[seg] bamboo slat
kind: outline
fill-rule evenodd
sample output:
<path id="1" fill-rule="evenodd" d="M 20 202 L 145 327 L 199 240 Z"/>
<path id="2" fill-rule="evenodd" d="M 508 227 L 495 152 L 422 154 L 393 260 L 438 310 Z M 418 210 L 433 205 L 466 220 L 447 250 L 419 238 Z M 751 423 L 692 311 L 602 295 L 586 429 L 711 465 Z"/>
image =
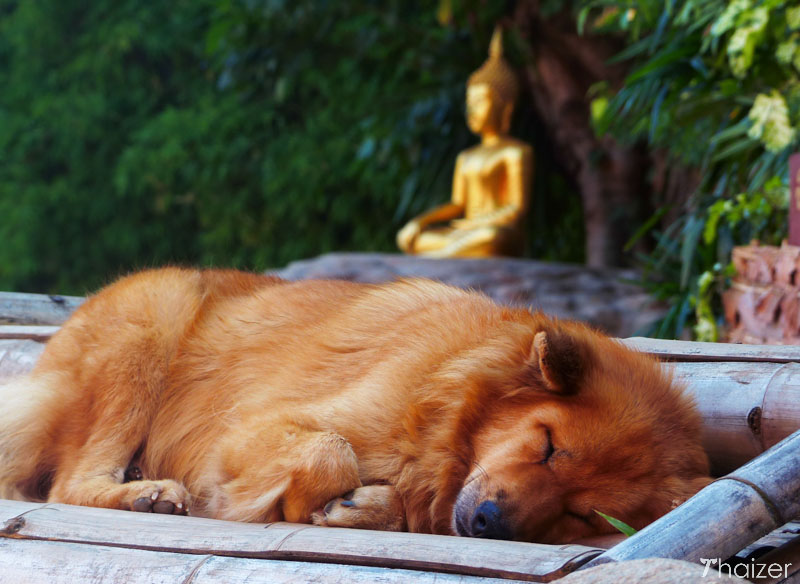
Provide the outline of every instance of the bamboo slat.
<path id="1" fill-rule="evenodd" d="M 776 584 L 783 581 L 787 584 L 791 582 L 797 583 L 800 579 L 800 535 L 796 537 L 777 548 L 759 557 L 757 562 L 769 566 L 787 566 L 786 570 L 781 576 L 770 578 L 758 578 L 756 581 L 760 584 Z M 783 579 L 786 574 L 790 578 Z"/>
<path id="2" fill-rule="evenodd" d="M 209 584 L 229 583 L 266 584 L 282 583 L 286 584 L 316 582 L 322 584 L 373 584 L 435 584 L 507 584 L 521 581 L 426 572 L 403 569 L 390 569 L 351 565 L 269 560 L 188 554 L 59 542 L 0 539 L 0 581 L 30 584 L 120 583 L 131 584 Z"/>
<path id="3" fill-rule="evenodd" d="M 792 540 L 800 537 L 800 522 L 796 521 L 792 521 L 754 542 L 743 550 L 739 555 L 743 557 L 748 556 L 756 550 L 762 547 L 780 547 L 786 544 Z M 798 562 L 798 567 L 800 570 L 800 562 Z"/>
<path id="4" fill-rule="evenodd" d="M 719 361 L 770 362 L 777 363 L 800 362 L 800 346 L 770 345 L 754 345 L 667 340 L 638 337 L 620 339 L 626 346 L 655 356 L 665 360 L 674 361 Z"/>
<path id="5" fill-rule="evenodd" d="M 85 299 L 81 297 L 46 295 L 38 294 L 0 292 L 0 324 L 45 325 L 55 325 L 63 323 Z"/>
<path id="6" fill-rule="evenodd" d="M 9 340 L 0 338 L 0 382 L 11 377 L 24 374 L 32 370 L 37 360 L 44 349 L 44 344 L 31 340 Z"/>
<path id="7" fill-rule="evenodd" d="M 11 340 L 32 340 L 44 343 L 54 334 L 58 331 L 59 326 L 29 325 L 24 326 L 18 325 L 0 325 L 0 339 Z"/>
<path id="8" fill-rule="evenodd" d="M 699 562 L 701 558 L 728 558 L 758 538 L 783 525 L 789 520 L 800 515 L 800 442 L 800 430 L 735 472 L 712 483 L 681 506 L 591 561 L 587 566 L 610 562 L 652 557 L 671 558 Z"/>
<path id="9" fill-rule="evenodd" d="M 601 553 L 601 549 L 575 545 L 554 546 L 517 542 L 473 539 L 432 535 L 329 528 L 284 523 L 262 524 L 231 522 L 200 518 L 167 516 L 55 504 L 30 503 L 0 500 L 0 537 L 57 541 L 183 553 L 344 564 L 390 568 L 400 568 L 488 577 L 544 582 L 563 576 Z"/>

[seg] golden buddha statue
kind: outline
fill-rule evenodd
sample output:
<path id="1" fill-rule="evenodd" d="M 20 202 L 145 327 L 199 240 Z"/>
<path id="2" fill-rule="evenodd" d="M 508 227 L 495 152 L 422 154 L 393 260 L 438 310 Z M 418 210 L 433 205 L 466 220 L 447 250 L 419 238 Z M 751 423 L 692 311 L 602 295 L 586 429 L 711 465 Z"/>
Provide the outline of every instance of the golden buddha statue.
<path id="1" fill-rule="evenodd" d="M 533 154 L 530 146 L 509 136 L 508 131 L 519 89 L 515 73 L 502 57 L 502 37 L 499 27 L 493 35 L 488 59 L 468 80 L 466 93 L 467 123 L 471 131 L 481 136 L 481 143 L 460 153 L 456 161 L 450 203 L 435 208 L 411 220 L 397 233 L 397 244 L 404 253 L 436 257 L 481 257 L 501 255 L 521 255 L 524 245 L 523 221 L 527 207 L 533 167 Z"/>

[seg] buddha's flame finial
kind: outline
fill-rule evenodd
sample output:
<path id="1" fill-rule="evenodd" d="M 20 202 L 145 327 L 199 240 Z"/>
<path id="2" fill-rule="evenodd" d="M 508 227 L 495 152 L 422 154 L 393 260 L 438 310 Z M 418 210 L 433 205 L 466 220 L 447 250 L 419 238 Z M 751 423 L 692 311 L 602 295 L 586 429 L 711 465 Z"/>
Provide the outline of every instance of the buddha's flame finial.
<path id="1" fill-rule="evenodd" d="M 498 24 L 494 30 L 489 49 L 489 57 L 480 68 L 471 75 L 468 81 L 468 85 L 486 84 L 493 89 L 500 99 L 509 104 L 515 104 L 519 91 L 516 75 L 503 56 L 503 40 L 502 27 Z"/>
<path id="2" fill-rule="evenodd" d="M 489 53 L 490 59 L 503 59 L 503 34 L 501 25 L 496 25 L 492 37 L 489 48 Z"/>

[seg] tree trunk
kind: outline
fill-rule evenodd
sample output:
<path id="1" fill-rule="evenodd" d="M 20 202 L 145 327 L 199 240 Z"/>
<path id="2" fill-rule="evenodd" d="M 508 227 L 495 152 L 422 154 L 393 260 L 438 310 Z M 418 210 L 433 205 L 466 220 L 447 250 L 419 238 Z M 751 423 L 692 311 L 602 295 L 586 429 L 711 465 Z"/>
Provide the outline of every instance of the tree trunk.
<path id="1" fill-rule="evenodd" d="M 595 83 L 608 79 L 612 88 L 621 86 L 626 70 L 625 66 L 608 64 L 608 60 L 623 48 L 622 41 L 614 38 L 577 34 L 574 16 L 566 10 L 546 17 L 541 15 L 539 0 L 519 0 L 513 14 L 514 23 L 530 47 L 532 60 L 522 75 L 522 81 L 535 109 L 557 150 L 555 157 L 574 179 L 581 193 L 586 234 L 586 263 L 594 267 L 617 266 L 625 263 L 623 248 L 633 233 L 652 213 L 652 189 L 647 180 L 650 160 L 646 147 L 640 145 L 624 146 L 609 137 L 597 138 L 591 125 L 589 88 Z"/>

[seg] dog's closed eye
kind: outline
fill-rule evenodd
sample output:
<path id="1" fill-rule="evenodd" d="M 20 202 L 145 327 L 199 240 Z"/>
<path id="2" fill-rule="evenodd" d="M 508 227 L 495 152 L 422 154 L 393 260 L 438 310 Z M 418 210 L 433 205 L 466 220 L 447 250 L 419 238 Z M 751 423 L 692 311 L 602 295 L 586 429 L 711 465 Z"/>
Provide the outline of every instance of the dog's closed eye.
<path id="1" fill-rule="evenodd" d="M 546 446 L 544 451 L 543 456 L 539 463 L 542 464 L 547 464 L 551 458 L 555 451 L 552 440 L 551 432 L 549 428 L 545 427 L 546 442 Z"/>
<path id="2" fill-rule="evenodd" d="M 594 526 L 591 520 L 591 516 L 584 515 L 576 512 L 570 511 L 566 511 L 565 514 L 566 515 L 579 520 L 584 523 L 590 526 L 594 527 Z"/>

